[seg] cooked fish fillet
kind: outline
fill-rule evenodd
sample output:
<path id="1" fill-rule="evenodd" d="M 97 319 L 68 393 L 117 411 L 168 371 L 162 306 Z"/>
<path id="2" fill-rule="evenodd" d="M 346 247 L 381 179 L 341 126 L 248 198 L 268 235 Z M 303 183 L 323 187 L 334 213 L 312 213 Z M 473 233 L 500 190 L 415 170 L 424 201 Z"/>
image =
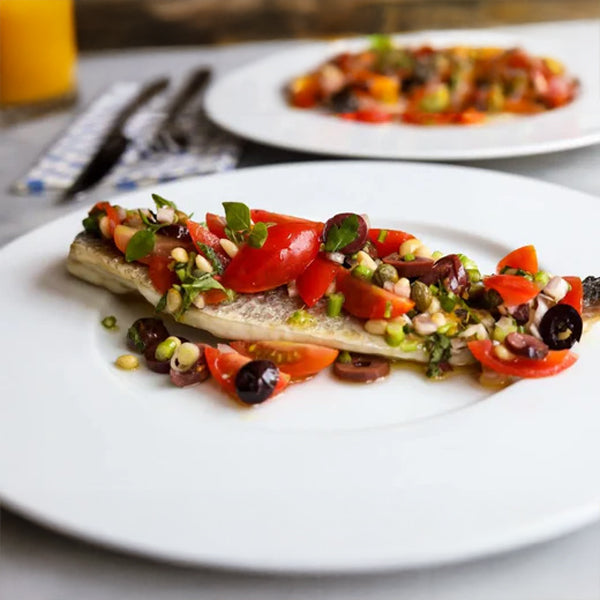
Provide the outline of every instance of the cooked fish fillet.
<path id="1" fill-rule="evenodd" d="M 186 324 L 225 339 L 252 340 L 284 340 L 317 344 L 360 353 L 382 355 L 391 358 L 428 363 L 427 353 L 422 350 L 408 352 L 389 346 L 381 336 L 372 335 L 365 331 L 362 321 L 348 315 L 332 318 L 326 315 L 324 301 L 307 311 L 314 317 L 314 323 L 300 327 L 288 324 L 288 318 L 303 305 L 299 299 L 289 297 L 285 289 L 277 289 L 268 292 L 253 294 L 239 294 L 233 302 L 207 306 L 201 309 L 192 307 L 185 312 L 180 321 Z M 145 266 L 137 263 L 127 263 L 122 256 L 112 245 L 85 233 L 80 233 L 71 245 L 67 263 L 68 272 L 81 279 L 105 288 L 114 293 L 139 293 L 155 307 L 161 296 L 152 286 Z M 451 361 L 455 366 L 474 362 L 470 352 L 464 351 L 453 354 Z"/>

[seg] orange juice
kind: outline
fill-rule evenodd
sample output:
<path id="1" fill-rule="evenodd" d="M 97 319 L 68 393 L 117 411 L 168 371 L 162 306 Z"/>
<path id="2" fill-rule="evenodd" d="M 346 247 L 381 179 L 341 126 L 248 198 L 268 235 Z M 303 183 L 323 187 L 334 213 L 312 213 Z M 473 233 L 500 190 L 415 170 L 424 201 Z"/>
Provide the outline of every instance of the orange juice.
<path id="1" fill-rule="evenodd" d="M 73 94 L 75 89 L 75 76 L 76 50 L 74 29 L 73 0 L 0 0 L 0 104 L 5 106 L 26 104 L 62 98 Z"/>

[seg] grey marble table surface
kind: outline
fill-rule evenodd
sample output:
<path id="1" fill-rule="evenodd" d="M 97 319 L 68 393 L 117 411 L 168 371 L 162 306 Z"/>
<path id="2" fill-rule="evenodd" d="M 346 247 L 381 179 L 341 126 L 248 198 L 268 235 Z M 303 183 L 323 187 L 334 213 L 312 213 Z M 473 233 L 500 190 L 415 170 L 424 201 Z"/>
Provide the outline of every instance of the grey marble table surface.
<path id="1" fill-rule="evenodd" d="M 248 599 L 275 600 L 303 598 L 335 600 L 363 599 L 508 600 L 600 600 L 600 524 L 595 524 L 557 540 L 464 564 L 382 575 L 338 577 L 272 577 L 176 567 L 126 555 L 89 545 L 40 526 L 6 509 L 0 513 L 0 599 L 13 600 L 171 599 Z M 302 42 L 266 42 L 214 48 L 155 49 L 82 55 L 79 67 L 80 104 L 72 110 L 48 116 L 0 130 L 0 245 L 47 221 L 78 208 L 77 203 L 59 205 L 53 198 L 12 196 L 7 186 L 23 172 L 72 119 L 77 109 L 86 105 L 112 81 L 149 79 L 152 75 L 167 73 L 176 78 L 200 63 L 211 65 L 218 76 L 255 59 Z M 532 157 L 480 161 L 463 164 L 529 176 L 587 192 L 600 198 L 600 144 L 587 148 Z M 318 160 L 322 157 L 246 143 L 239 168 L 293 161 Z M 588 21 L 505 29 L 521 33 L 579 37 L 599 29 L 600 23 Z M 99 198 L 108 191 L 100 187 L 95 193 Z M 600 64 L 600 57 L 590 57 Z"/>

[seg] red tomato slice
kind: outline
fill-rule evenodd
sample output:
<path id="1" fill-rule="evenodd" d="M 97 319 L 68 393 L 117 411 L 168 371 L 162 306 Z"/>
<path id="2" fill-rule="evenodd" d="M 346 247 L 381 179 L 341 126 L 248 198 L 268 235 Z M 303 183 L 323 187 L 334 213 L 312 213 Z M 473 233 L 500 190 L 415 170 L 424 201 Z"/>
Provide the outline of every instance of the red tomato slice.
<path id="1" fill-rule="evenodd" d="M 215 235 L 219 238 L 225 238 L 226 236 L 225 232 L 226 222 L 225 217 L 221 216 L 211 213 L 206 213 L 205 217 L 207 228 Z"/>
<path id="2" fill-rule="evenodd" d="M 173 249 L 177 247 L 182 247 L 188 250 L 192 249 L 191 243 L 179 240 L 156 233 L 155 243 L 153 251 L 150 255 L 141 258 L 136 261 L 149 265 L 150 257 L 155 255 L 168 257 Z M 136 228 L 121 224 L 116 226 L 113 235 L 113 240 L 117 248 L 125 255 L 127 246 L 133 235 L 142 229 L 142 227 Z"/>
<path id="3" fill-rule="evenodd" d="M 329 366 L 334 362 L 340 352 L 334 349 L 312 344 L 307 344 L 284 341 L 264 341 L 252 342 L 238 341 L 229 343 L 236 351 L 253 359 L 264 360 L 270 360 L 276 364 L 282 372 L 289 374 L 293 379 L 302 379 L 315 374 Z"/>
<path id="4" fill-rule="evenodd" d="M 319 249 L 320 239 L 314 228 L 303 223 L 287 223 L 275 225 L 269 228 L 267 238 L 262 248 L 254 248 L 248 245 L 243 245 L 237 254 L 232 260 L 223 276 L 222 282 L 224 286 L 243 293 L 253 293 L 273 289 L 296 279 L 315 258 Z"/>
<path id="5" fill-rule="evenodd" d="M 298 277 L 296 282 L 299 295 L 308 307 L 312 307 L 319 300 L 323 297 L 326 291 L 332 283 L 341 267 L 340 265 L 318 256 Z"/>
<path id="6" fill-rule="evenodd" d="M 415 238 L 412 234 L 398 230 L 394 230 L 376 229 L 374 228 L 369 230 L 368 235 L 371 242 L 375 245 L 379 257 L 382 258 L 391 254 L 399 251 L 399 248 L 406 240 Z"/>
<path id="7" fill-rule="evenodd" d="M 357 317 L 367 319 L 393 318 L 406 313 L 414 307 L 414 301 L 401 297 L 377 286 L 353 276 L 348 270 L 343 269 L 338 273 L 337 282 L 338 291 L 344 293 L 345 301 L 343 307 L 350 314 Z"/>
<path id="8" fill-rule="evenodd" d="M 171 286 L 179 281 L 175 273 L 167 268 L 171 260 L 169 256 L 154 255 L 149 258 L 148 274 L 151 281 L 156 290 L 163 294 L 164 294 L 169 290 Z"/>
<path id="9" fill-rule="evenodd" d="M 583 288 L 581 278 L 574 276 L 567 276 L 563 277 L 570 285 L 571 289 L 567 294 L 559 303 L 569 304 L 578 311 L 581 316 L 583 309 Z"/>
<path id="10" fill-rule="evenodd" d="M 222 352 L 208 345 L 205 349 L 205 356 L 209 370 L 214 378 L 220 385 L 224 391 L 232 397 L 239 400 L 235 387 L 235 378 L 239 369 L 252 360 L 252 359 L 242 355 L 237 352 Z M 290 378 L 288 374 L 280 372 L 280 376 L 271 397 L 275 396 L 279 393 L 288 385 Z"/>
<path id="11" fill-rule="evenodd" d="M 289 215 L 272 212 L 260 209 L 251 209 L 251 215 L 252 221 L 255 223 L 259 222 L 280 224 L 289 223 L 303 223 L 309 225 L 309 224 L 314 226 L 320 236 L 324 226 L 323 223 L 297 217 Z"/>
<path id="12" fill-rule="evenodd" d="M 527 302 L 534 298 L 539 293 L 539 289 L 535 284 L 524 277 L 515 275 L 508 275 L 493 275 L 484 278 L 483 282 L 486 288 L 493 289 L 499 293 L 506 305 L 511 306 L 517 306 Z"/>
<path id="13" fill-rule="evenodd" d="M 496 268 L 497 273 L 501 273 L 505 267 L 510 267 L 516 269 L 520 269 L 534 274 L 538 272 L 538 263 L 537 254 L 534 245 L 528 245 L 519 248 L 511 252 L 499 261 Z"/>
<path id="14" fill-rule="evenodd" d="M 227 300 L 227 295 L 222 291 L 218 289 L 212 289 L 203 293 L 205 302 L 207 305 L 218 304 L 226 300 Z"/>
<path id="15" fill-rule="evenodd" d="M 221 262 L 224 268 L 229 264 L 230 258 L 222 249 L 220 242 L 220 238 L 207 228 L 198 223 L 188 220 L 186 224 L 189 232 L 194 244 L 195 249 L 200 253 L 204 255 L 198 246 L 199 243 L 204 244 L 214 250 Z"/>
<path id="16" fill-rule="evenodd" d="M 578 357 L 569 350 L 551 350 L 545 358 L 540 360 L 535 360 L 522 357 L 518 357 L 509 361 L 503 361 L 494 354 L 492 340 L 470 341 L 468 347 L 475 358 L 483 365 L 498 373 L 525 378 L 535 378 L 552 376 L 566 369 L 574 364 Z"/>

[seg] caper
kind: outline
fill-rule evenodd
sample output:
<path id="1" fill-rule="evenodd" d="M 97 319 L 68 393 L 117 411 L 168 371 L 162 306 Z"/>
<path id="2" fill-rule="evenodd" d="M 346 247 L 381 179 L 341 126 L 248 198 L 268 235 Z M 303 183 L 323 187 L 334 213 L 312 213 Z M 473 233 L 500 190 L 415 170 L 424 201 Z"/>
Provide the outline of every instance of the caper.
<path id="1" fill-rule="evenodd" d="M 373 276 L 373 283 L 383 288 L 384 283 L 388 281 L 392 283 L 396 283 L 399 279 L 398 273 L 395 267 L 389 264 L 382 263 L 378 265 L 378 266 Z"/>
<path id="2" fill-rule="evenodd" d="M 420 281 L 415 281 L 411 287 L 411 298 L 415 303 L 416 308 L 420 312 L 425 312 L 429 307 L 433 299 L 433 295 L 428 285 Z"/>

